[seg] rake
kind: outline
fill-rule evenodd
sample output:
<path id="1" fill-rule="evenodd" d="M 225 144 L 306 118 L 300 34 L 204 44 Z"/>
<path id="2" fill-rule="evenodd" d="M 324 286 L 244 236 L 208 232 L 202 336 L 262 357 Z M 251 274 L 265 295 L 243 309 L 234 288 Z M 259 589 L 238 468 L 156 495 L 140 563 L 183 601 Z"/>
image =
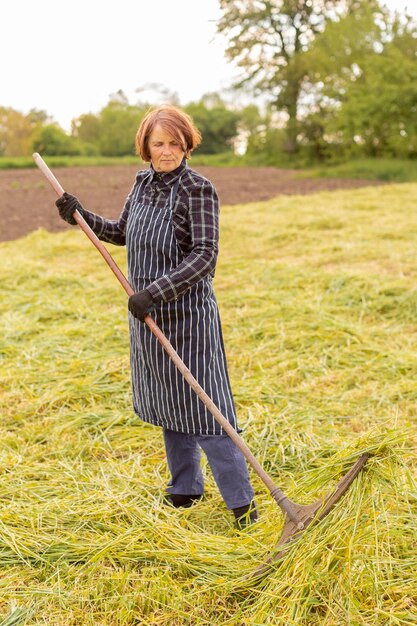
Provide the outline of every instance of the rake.
<path id="1" fill-rule="evenodd" d="M 280 559 L 292 544 L 306 529 L 325 517 L 336 503 L 346 492 L 369 458 L 369 453 L 363 453 L 357 460 L 351 468 L 328 494 L 309 505 L 302 505 L 290 500 L 274 482 L 257 460 L 242 438 L 223 415 L 194 377 L 149 313 L 144 321 L 161 344 L 186 381 L 243 454 L 246 460 L 266 486 L 284 515 L 284 525 L 282 533 L 273 550 L 267 555 L 256 569 L 244 578 L 251 579 L 261 577 L 269 572 L 273 563 Z M 73 215 L 74 219 L 102 256 L 126 292 L 129 297 L 135 292 L 126 278 L 108 251 L 89 226 L 79 212 L 75 211 Z M 36 164 L 42 172 L 59 197 L 65 191 L 38 152 L 34 153 L 33 158 Z"/>

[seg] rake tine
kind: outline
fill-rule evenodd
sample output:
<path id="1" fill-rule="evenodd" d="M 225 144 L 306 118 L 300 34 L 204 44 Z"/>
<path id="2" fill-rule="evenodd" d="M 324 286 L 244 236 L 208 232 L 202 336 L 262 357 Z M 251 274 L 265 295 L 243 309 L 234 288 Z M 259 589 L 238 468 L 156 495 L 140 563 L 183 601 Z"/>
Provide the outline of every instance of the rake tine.
<path id="1" fill-rule="evenodd" d="M 337 502 L 346 492 L 354 480 L 363 468 L 370 457 L 370 453 L 364 453 L 360 457 L 334 488 L 328 494 L 309 505 L 301 505 L 293 503 L 296 512 L 304 527 L 301 529 L 290 519 L 286 515 L 283 531 L 273 551 L 267 556 L 266 560 L 251 573 L 244 578 L 244 580 L 251 580 L 262 577 L 270 571 L 274 563 L 283 557 L 290 547 L 301 535 L 308 528 L 315 524 L 326 516 Z"/>

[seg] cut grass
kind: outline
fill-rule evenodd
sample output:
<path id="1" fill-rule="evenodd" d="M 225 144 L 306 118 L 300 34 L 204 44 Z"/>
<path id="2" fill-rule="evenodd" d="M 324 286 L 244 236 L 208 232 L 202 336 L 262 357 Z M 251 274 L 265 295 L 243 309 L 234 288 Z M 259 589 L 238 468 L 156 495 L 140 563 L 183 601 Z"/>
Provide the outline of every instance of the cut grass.
<path id="1" fill-rule="evenodd" d="M 417 605 L 415 596 L 417 487 L 416 480 L 417 321 L 416 184 L 287 198 L 237 207 L 224 207 L 221 216 L 221 251 L 215 282 L 222 318 L 231 378 L 244 438 L 258 459 L 290 498 L 306 504 L 325 494 L 365 450 L 373 456 L 344 497 L 324 520 L 303 534 L 266 578 L 253 584 L 244 579 L 274 547 L 283 529 L 283 515 L 257 478 L 253 477 L 261 520 L 251 531 L 238 537 L 203 458 L 202 462 L 207 484 L 205 499 L 186 511 L 163 507 L 162 496 L 168 477 L 160 430 L 143 423 L 131 413 L 126 295 L 100 257 L 78 228 L 52 235 L 40 230 L 18 241 L 0 244 L 1 336 L 0 507 L 0 616 L 5 624 L 102 625 L 321 625 L 331 626 L 416 624 Z M 120 266 L 125 269 L 124 249 L 108 247 Z"/>

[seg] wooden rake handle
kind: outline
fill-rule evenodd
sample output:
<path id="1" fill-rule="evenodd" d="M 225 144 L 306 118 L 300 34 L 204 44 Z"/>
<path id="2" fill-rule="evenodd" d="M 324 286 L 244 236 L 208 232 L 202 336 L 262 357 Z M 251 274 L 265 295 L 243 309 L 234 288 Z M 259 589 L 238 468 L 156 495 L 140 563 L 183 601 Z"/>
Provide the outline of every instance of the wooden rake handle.
<path id="1" fill-rule="evenodd" d="M 303 527 L 292 503 L 275 484 L 259 463 L 241 437 L 220 411 L 196 380 L 150 315 L 147 315 L 144 321 L 161 344 L 185 379 L 216 420 L 230 437 L 235 444 L 241 451 L 248 462 L 267 487 L 281 509 L 285 513 L 296 523 Z M 132 295 L 134 291 L 126 278 L 110 254 L 78 211 L 74 211 L 73 216 L 77 223 L 103 257 L 128 295 Z M 33 157 L 36 164 L 45 176 L 59 197 L 63 195 L 64 189 L 39 154 L 34 152 Z"/>

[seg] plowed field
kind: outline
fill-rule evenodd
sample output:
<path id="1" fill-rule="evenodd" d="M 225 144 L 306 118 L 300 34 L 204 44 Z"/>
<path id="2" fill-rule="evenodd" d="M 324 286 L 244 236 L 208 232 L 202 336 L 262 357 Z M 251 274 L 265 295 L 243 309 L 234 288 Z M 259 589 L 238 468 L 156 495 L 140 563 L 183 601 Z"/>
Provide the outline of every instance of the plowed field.
<path id="1" fill-rule="evenodd" d="M 325 190 L 348 189 L 382 183 L 364 180 L 299 178 L 297 171 L 271 167 L 253 168 L 237 168 L 195 167 L 195 169 L 208 178 L 215 184 L 222 205 L 231 205 L 265 200 L 281 195 L 307 194 Z M 41 227 L 52 232 L 60 231 L 68 227 L 59 217 L 54 203 L 57 196 L 38 168 L 0 171 L 0 241 L 17 239 Z M 118 166 L 55 168 L 53 172 L 65 190 L 77 196 L 85 208 L 110 218 L 117 217 L 134 180 L 136 172 L 142 165 L 137 166 Z"/>

